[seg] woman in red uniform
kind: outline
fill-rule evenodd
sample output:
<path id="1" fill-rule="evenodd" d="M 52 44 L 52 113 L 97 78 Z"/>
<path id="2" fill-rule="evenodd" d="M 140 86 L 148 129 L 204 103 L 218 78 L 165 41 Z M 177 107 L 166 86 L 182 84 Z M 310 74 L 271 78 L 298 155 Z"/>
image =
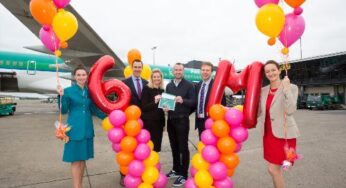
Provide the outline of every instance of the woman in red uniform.
<path id="1" fill-rule="evenodd" d="M 282 81 L 280 78 L 280 68 L 277 62 L 270 60 L 264 66 L 265 77 L 270 81 L 269 85 L 262 88 L 258 114 L 257 125 L 260 129 L 263 136 L 264 159 L 268 162 L 268 171 L 272 177 L 273 183 L 275 188 L 283 188 L 285 187 L 282 169 L 281 166 L 286 158 L 284 147 L 287 146 L 296 149 L 296 139 L 299 135 L 299 131 L 293 115 L 297 108 L 298 87 L 294 84 L 290 84 L 290 79 L 286 76 Z"/>

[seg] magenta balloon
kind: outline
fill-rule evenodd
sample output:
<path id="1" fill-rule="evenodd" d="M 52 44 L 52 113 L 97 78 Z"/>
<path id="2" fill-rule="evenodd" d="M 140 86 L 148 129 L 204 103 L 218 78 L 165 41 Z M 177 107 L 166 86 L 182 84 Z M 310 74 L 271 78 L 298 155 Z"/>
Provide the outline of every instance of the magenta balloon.
<path id="1" fill-rule="evenodd" d="M 142 129 L 138 135 L 137 134 L 136 138 L 139 144 L 140 143 L 147 143 L 150 139 L 151 137 L 149 131 L 148 131 L 144 129 Z"/>
<path id="2" fill-rule="evenodd" d="M 220 157 L 220 154 L 218 150 L 215 146 L 211 145 L 206 145 L 202 150 L 202 156 L 206 161 L 210 163 L 214 163 L 218 161 Z"/>
<path id="3" fill-rule="evenodd" d="M 298 8 L 295 8 L 293 13 L 296 15 L 298 15 L 302 14 L 303 10 L 301 7 L 296 7 Z"/>
<path id="4" fill-rule="evenodd" d="M 41 41 L 47 49 L 48 49 L 52 52 L 54 52 L 60 48 L 60 41 L 56 35 L 51 27 L 50 27 L 45 26 L 41 28 L 39 32 L 39 37 Z"/>
<path id="5" fill-rule="evenodd" d="M 272 3 L 273 4 L 278 4 L 279 0 L 255 0 L 256 5 L 260 8 L 261 7 L 266 4 Z"/>
<path id="6" fill-rule="evenodd" d="M 120 143 L 112 143 L 112 148 L 114 152 L 119 152 L 121 149 Z"/>
<path id="7" fill-rule="evenodd" d="M 126 177 L 124 179 L 124 183 L 126 187 L 127 188 L 137 188 L 142 182 L 141 178 L 130 176 L 132 175 L 126 175 Z"/>
<path id="8" fill-rule="evenodd" d="M 213 118 L 208 118 L 205 122 L 205 129 L 211 129 L 212 126 L 214 122 L 212 119 Z"/>
<path id="9" fill-rule="evenodd" d="M 240 111 L 236 109 L 232 108 L 228 110 L 227 110 L 225 115 L 225 119 L 227 123 L 231 125 L 232 127 L 236 127 L 240 126 L 240 125 L 243 120 L 243 112 Z"/>
<path id="10" fill-rule="evenodd" d="M 214 179 L 215 180 L 222 180 L 226 178 L 227 176 L 227 167 L 221 162 L 217 162 L 215 163 L 210 166 L 208 171 L 209 171 L 211 175 Z"/>
<path id="11" fill-rule="evenodd" d="M 305 22 L 303 17 L 292 13 L 285 15 L 285 23 L 284 27 L 279 36 L 279 39 L 284 46 L 288 48 L 289 47 L 301 37 L 304 32 L 305 28 Z"/>
<path id="12" fill-rule="evenodd" d="M 125 113 L 121 110 L 113 110 L 109 115 L 109 120 L 114 127 L 120 127 L 125 124 L 126 120 L 126 116 Z"/>
<path id="13" fill-rule="evenodd" d="M 158 170 L 159 172 L 161 169 L 161 165 L 162 164 L 158 163 L 157 162 L 156 167 Z"/>
<path id="14" fill-rule="evenodd" d="M 113 143 L 120 143 L 121 139 L 125 136 L 125 133 L 123 129 L 121 128 L 112 128 L 112 129 L 108 131 L 108 139 Z"/>
<path id="15" fill-rule="evenodd" d="M 142 161 L 134 160 L 129 164 L 128 169 L 129 176 L 130 175 L 134 177 L 141 177 L 143 172 L 144 172 L 145 168 L 145 167 Z"/>
<path id="16" fill-rule="evenodd" d="M 246 128 L 240 127 L 235 127 L 237 128 L 232 128 L 231 131 L 231 136 L 237 143 L 241 143 L 245 141 L 246 139 L 247 141 L 248 135 L 248 130 Z"/>
<path id="17" fill-rule="evenodd" d="M 135 150 L 134 154 L 135 158 L 139 160 L 143 160 L 147 158 L 148 156 L 149 158 L 150 153 L 150 149 L 148 145 L 143 143 L 139 144 Z"/>
<path id="18" fill-rule="evenodd" d="M 140 118 L 138 120 L 139 124 L 140 122 L 141 128 L 143 128 L 144 124 L 143 120 Z"/>
<path id="19" fill-rule="evenodd" d="M 197 171 L 192 165 L 190 168 L 190 173 L 193 178 L 197 172 Z"/>
<path id="20" fill-rule="evenodd" d="M 198 188 L 196 184 L 195 183 L 193 178 L 188 178 L 188 179 L 185 183 L 184 187 L 187 188 Z"/>
<path id="21" fill-rule="evenodd" d="M 63 8 L 67 6 L 70 2 L 70 0 L 53 0 L 54 3 L 57 8 Z"/>
<path id="22" fill-rule="evenodd" d="M 211 129 L 207 129 L 203 131 L 201 135 L 201 141 L 206 145 L 216 145 L 218 139 L 217 138 L 214 134 L 213 134 Z"/>
<path id="23" fill-rule="evenodd" d="M 161 173 L 160 172 L 159 177 L 155 183 L 153 184 L 154 188 L 165 188 L 168 182 L 168 180 L 165 174 Z"/>
<path id="24" fill-rule="evenodd" d="M 214 186 L 217 188 L 233 188 L 233 182 L 231 178 L 228 177 L 222 180 L 218 181 L 216 181 L 214 182 Z"/>
<path id="25" fill-rule="evenodd" d="M 237 143 L 236 146 L 235 150 L 233 151 L 236 153 L 240 151 L 242 147 L 242 144 L 241 143 Z"/>

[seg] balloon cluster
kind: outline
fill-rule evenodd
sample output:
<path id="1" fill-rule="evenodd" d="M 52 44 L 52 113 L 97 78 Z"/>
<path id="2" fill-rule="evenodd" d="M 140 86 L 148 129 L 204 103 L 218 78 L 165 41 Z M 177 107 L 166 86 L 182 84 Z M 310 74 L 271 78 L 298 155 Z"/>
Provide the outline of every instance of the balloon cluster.
<path id="1" fill-rule="evenodd" d="M 241 125 L 243 118 L 242 106 L 238 106 L 228 109 L 219 104 L 214 104 L 209 110 L 210 118 L 206 120 L 205 125 L 206 130 L 201 133 L 201 140 L 198 144 L 198 153 L 192 157 L 192 167 L 190 168 L 191 178 L 189 178 L 185 184 L 185 188 L 209 187 L 222 188 L 233 188 L 233 183 L 231 178 L 239 162 L 239 158 L 236 153 L 240 151 L 242 144 L 248 137 L 248 130 Z"/>
<path id="2" fill-rule="evenodd" d="M 115 110 L 110 113 L 108 117 L 103 120 L 102 126 L 108 133 L 108 137 L 112 144 L 113 149 L 116 153 L 116 160 L 120 168 L 120 172 L 126 176 L 124 180 L 125 186 L 128 188 L 148 188 L 146 187 L 164 188 L 168 181 L 166 175 L 160 171 L 159 154 L 153 150 L 153 144 L 150 138 L 150 134 L 147 130 L 143 129 L 143 121 L 140 119 L 141 111 L 137 106 L 133 105 L 126 108 L 125 112 L 121 110 Z"/>
<path id="3" fill-rule="evenodd" d="M 304 18 L 300 15 L 304 10 L 300 7 L 306 0 L 284 0 L 288 5 L 294 9 L 294 11 L 285 15 L 283 10 L 278 4 L 280 0 L 255 0 L 256 5 L 260 8 L 256 16 L 256 25 L 259 31 L 271 38 L 267 41 L 269 45 L 274 45 L 276 41 L 275 37 L 279 37 L 280 42 L 283 44 L 284 48 L 281 50 L 282 54 L 287 55 L 289 51 L 288 48 L 300 38 L 304 32 L 305 28 L 305 23 Z"/>
<path id="4" fill-rule="evenodd" d="M 78 24 L 77 20 L 73 14 L 63 9 L 65 7 L 69 4 L 70 0 L 30 0 L 30 11 L 35 20 L 39 22 L 42 26 L 39 33 L 40 40 L 41 40 L 45 47 L 55 54 L 57 57 L 61 56 L 60 48 L 67 48 L 68 46 L 67 41 L 74 36 L 78 29 Z"/>
<path id="5" fill-rule="evenodd" d="M 136 49 L 133 49 L 128 52 L 128 64 L 129 64 L 124 70 L 124 77 L 127 78 L 131 76 L 133 74 L 132 65 L 135 60 L 142 60 L 140 51 Z M 144 64 L 143 67 L 143 69 L 141 75 L 142 78 L 148 80 L 150 77 L 151 73 L 151 69 L 148 65 Z"/>

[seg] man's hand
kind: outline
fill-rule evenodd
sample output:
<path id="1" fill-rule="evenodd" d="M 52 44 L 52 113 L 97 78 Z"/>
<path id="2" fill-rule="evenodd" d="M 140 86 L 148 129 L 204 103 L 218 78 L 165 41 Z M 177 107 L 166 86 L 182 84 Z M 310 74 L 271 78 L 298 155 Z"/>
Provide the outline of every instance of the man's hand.
<path id="1" fill-rule="evenodd" d="M 175 100 L 177 102 L 175 103 L 179 103 L 182 104 L 183 102 L 183 100 L 181 96 L 177 96 Z"/>

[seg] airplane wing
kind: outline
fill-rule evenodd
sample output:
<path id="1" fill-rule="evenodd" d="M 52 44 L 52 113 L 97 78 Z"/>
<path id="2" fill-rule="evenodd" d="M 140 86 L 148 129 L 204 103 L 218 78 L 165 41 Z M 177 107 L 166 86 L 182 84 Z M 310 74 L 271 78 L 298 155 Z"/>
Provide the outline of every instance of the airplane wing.
<path id="1" fill-rule="evenodd" d="M 68 41 L 68 49 L 62 49 L 62 57 L 67 65 L 73 67 L 82 62 L 87 68 L 90 68 L 98 59 L 104 55 L 110 55 L 114 58 L 116 63 L 115 67 L 107 72 L 106 77 L 112 77 L 123 78 L 123 71 L 125 67 L 124 63 L 100 37 L 73 8 L 70 4 L 64 9 L 70 12 L 75 16 L 78 21 L 78 30 L 76 34 L 73 38 Z M 39 37 L 39 31 L 41 26 L 33 17 L 30 12 L 29 8 L 30 0 L 1 0 L 1 3 L 36 36 Z M 49 52 L 43 45 L 41 46 L 31 46 L 26 48 L 36 51 L 51 54 L 50 50 Z"/>

